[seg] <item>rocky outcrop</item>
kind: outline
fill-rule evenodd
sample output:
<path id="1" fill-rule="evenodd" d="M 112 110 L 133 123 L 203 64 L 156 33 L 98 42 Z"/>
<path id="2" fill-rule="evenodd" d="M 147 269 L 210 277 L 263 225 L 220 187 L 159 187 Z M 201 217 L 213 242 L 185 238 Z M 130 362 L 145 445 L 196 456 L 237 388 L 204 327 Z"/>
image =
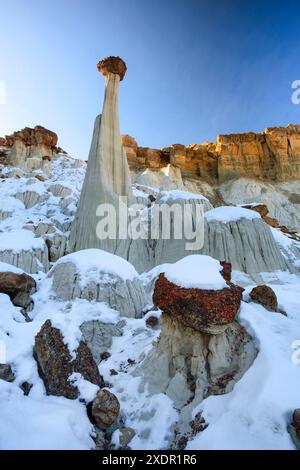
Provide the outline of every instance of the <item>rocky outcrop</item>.
<path id="1" fill-rule="evenodd" d="M 6 162 L 7 164 L 18 167 L 26 171 L 30 171 L 36 169 L 40 169 L 45 172 L 48 173 L 50 169 L 49 163 L 51 162 L 52 157 L 61 151 L 57 146 L 58 137 L 55 133 L 39 125 L 34 128 L 27 127 L 8 136 L 2 139 L 2 145 L 5 150 Z"/>
<path id="2" fill-rule="evenodd" d="M 52 326 L 51 321 L 47 320 L 35 338 L 34 355 L 37 362 L 39 373 L 44 383 L 47 393 L 51 395 L 62 396 L 67 398 L 74 399 L 79 396 L 79 391 L 76 385 L 71 383 L 70 376 L 75 372 L 80 373 L 84 379 L 100 387 L 103 383 L 96 364 L 94 361 L 91 353 L 85 342 L 81 341 L 75 353 L 74 359 L 64 341 L 62 334 L 60 330 Z"/>
<path id="3" fill-rule="evenodd" d="M 180 168 L 184 178 L 202 178 L 207 181 L 215 183 L 241 177 L 256 178 L 262 180 L 283 181 L 296 179 L 300 177 L 300 125 L 290 125 L 286 127 L 271 127 L 260 133 L 249 132 L 237 134 L 219 135 L 216 142 L 212 143 L 192 144 L 187 146 L 176 144 L 160 149 L 140 148 L 134 139 L 129 136 L 123 136 L 123 143 L 132 171 L 143 170 L 147 168 L 158 169 L 170 164 Z"/>
<path id="4" fill-rule="evenodd" d="M 19 274 L 12 272 L 0 272 L 0 292 L 9 295 L 11 301 L 15 306 L 27 309 L 32 302 L 30 295 L 34 292 L 36 287 L 36 283 L 34 279 L 30 276 L 24 273 L 23 274 Z"/>

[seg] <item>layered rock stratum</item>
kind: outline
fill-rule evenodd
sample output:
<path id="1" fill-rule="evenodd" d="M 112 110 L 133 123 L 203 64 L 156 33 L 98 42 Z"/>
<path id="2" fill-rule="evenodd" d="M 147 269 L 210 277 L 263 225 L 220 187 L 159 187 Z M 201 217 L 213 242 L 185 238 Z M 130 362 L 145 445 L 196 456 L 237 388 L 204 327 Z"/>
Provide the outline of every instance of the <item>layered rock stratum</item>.
<path id="1" fill-rule="evenodd" d="M 128 135 L 122 135 L 122 142 L 125 149 L 130 167 L 134 171 L 139 171 L 147 168 L 156 169 L 164 168 L 168 163 L 180 169 L 183 177 L 190 178 L 204 178 L 211 183 L 224 182 L 234 178 L 246 177 L 269 181 L 283 181 L 296 179 L 300 178 L 300 125 L 291 124 L 286 127 L 270 127 L 259 133 L 249 132 L 225 135 L 219 135 L 215 142 L 194 143 L 187 146 L 180 144 L 175 144 L 159 149 L 155 149 L 139 146 L 134 138 Z"/>

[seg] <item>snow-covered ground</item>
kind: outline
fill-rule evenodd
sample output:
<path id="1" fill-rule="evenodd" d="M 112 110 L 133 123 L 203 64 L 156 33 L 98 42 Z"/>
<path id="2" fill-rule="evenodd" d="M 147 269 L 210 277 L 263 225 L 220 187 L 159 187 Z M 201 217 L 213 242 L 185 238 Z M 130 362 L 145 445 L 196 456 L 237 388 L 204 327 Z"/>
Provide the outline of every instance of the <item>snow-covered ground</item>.
<path id="1" fill-rule="evenodd" d="M 79 399 L 95 392 L 80 385 L 81 397 L 75 400 L 47 395 L 32 354 L 35 336 L 45 321 L 51 319 L 53 326 L 60 328 L 70 351 L 75 351 L 82 336 L 80 326 L 84 321 L 93 320 L 115 324 L 121 320 L 125 322 L 123 336 L 115 337 L 109 351 L 111 356 L 100 364 L 100 373 L 120 401 L 122 418 L 125 426 L 133 428 L 136 434 L 130 444 L 132 449 L 166 449 L 170 444 L 171 434 L 179 412 L 165 394 L 150 395 L 146 387 L 141 388 L 141 378 L 133 374 L 160 335 L 159 327 L 152 329 L 145 323 L 149 316 L 160 316 L 160 311 L 149 312 L 141 319 L 123 318 L 120 313 L 103 303 L 81 299 L 65 302 L 56 301 L 51 296 L 51 280 L 42 272 L 33 275 L 38 282 L 37 291 L 33 296 L 34 308 L 30 315 L 32 322 L 26 322 L 19 308 L 13 306 L 7 294 L 0 294 L 0 346 L 5 344 L 6 362 L 12 365 L 16 379 L 11 384 L 0 379 L 0 449 L 92 449 L 95 445 L 92 437 L 94 430 L 88 418 L 85 404 Z M 193 411 L 194 416 L 201 410 L 208 426 L 188 443 L 187 449 L 295 449 L 287 429 L 293 410 L 300 407 L 300 356 L 293 348 L 300 339 L 300 276 L 286 272 L 262 273 L 265 282 L 272 286 L 278 298 L 279 306 L 288 316 L 268 311 L 258 304 L 249 303 L 249 291 L 255 285 L 245 273 L 233 272 L 234 281 L 246 287 L 238 319 L 254 339 L 259 352 L 255 361 L 229 394 L 208 397 Z M 54 159 L 51 177 L 43 181 L 25 176 L 3 179 L 0 183 L 0 214 L 7 212 L 0 222 L 0 250 L 32 248 L 41 241 L 44 234 L 33 237 L 27 226 L 44 224 L 55 228 L 55 233 L 67 236 L 81 188 L 85 168 L 68 157 Z M 139 277 L 145 284 L 164 271 L 170 280 L 180 279 L 181 285 L 191 286 L 197 271 L 197 257 L 191 256 L 189 260 L 178 264 L 159 266 Z M 256 213 L 245 209 L 219 208 L 211 211 L 211 216 L 220 220 L 231 220 L 239 211 L 239 216 L 260 217 Z M 128 278 L 138 275 L 133 267 L 122 259 L 117 266 L 107 255 L 107 270 Z M 298 262 L 288 237 L 274 229 L 274 235 L 285 256 L 294 257 L 295 266 Z M 223 281 L 211 258 L 203 281 L 211 285 L 211 279 L 222 287 Z M 25 396 L 19 386 L 25 382 L 32 384 L 30 394 Z M 34 205 L 28 204 L 32 194 L 25 199 L 15 194 L 36 193 Z M 11 265 L 0 263 L 0 271 L 20 271 Z M 85 277 L 87 268 L 79 253 L 77 262 Z M 115 431 L 111 441 L 117 446 L 119 431 Z M 111 369 L 118 373 L 112 376 Z"/>

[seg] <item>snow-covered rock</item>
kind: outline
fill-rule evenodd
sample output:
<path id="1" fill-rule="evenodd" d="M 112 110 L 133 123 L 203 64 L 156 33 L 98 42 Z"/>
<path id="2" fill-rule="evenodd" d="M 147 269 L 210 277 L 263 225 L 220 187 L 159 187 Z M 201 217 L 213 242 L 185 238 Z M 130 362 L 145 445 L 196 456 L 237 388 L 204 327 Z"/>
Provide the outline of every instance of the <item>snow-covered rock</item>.
<path id="1" fill-rule="evenodd" d="M 36 273 L 40 271 L 47 272 L 49 268 L 48 251 L 46 244 L 41 238 L 35 238 L 33 233 L 31 231 L 19 229 L 12 231 L 0 233 L 0 261 L 13 265 L 28 273 Z"/>
<path id="2" fill-rule="evenodd" d="M 53 288 L 56 298 L 64 301 L 79 298 L 101 302 L 105 302 L 111 307 L 119 311 L 124 315 L 128 317 L 140 317 L 146 304 L 146 295 L 144 289 L 136 271 L 130 263 L 120 257 L 101 250 L 93 249 L 88 249 L 67 255 L 59 260 L 54 266 L 49 273 L 49 277 L 53 279 Z"/>
<path id="3" fill-rule="evenodd" d="M 229 261 L 232 265 L 234 269 L 244 272 L 256 277 L 263 272 L 270 272 L 278 270 L 283 270 L 294 271 L 288 260 L 282 254 L 274 238 L 270 227 L 261 219 L 259 215 L 252 217 L 252 211 L 248 210 L 247 214 L 251 212 L 251 218 L 242 217 L 235 220 L 231 220 L 231 216 L 221 221 L 212 219 L 206 221 L 204 228 L 204 245 L 201 253 L 211 256 L 216 259 Z M 235 208 L 231 207 L 230 212 L 236 211 L 238 216 L 240 213 L 240 208 Z M 209 216 L 209 212 L 205 214 L 205 218 Z M 211 212 L 217 211 L 217 208 Z"/>

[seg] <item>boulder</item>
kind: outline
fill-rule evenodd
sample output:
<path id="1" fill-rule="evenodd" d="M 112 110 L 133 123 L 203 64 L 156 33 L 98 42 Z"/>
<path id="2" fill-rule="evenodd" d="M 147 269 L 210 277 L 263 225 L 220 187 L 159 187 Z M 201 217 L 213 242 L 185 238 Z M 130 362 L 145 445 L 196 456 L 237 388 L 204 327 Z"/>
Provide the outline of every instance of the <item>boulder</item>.
<path id="1" fill-rule="evenodd" d="M 50 395 L 62 396 L 72 399 L 76 399 L 79 395 L 78 387 L 70 382 L 70 376 L 75 372 L 80 373 L 84 379 L 100 387 L 104 385 L 96 364 L 88 347 L 84 341 L 80 341 L 79 345 L 75 353 L 75 358 L 73 358 L 68 348 L 64 342 L 62 334 L 60 330 L 52 326 L 51 321 L 47 320 L 43 325 L 35 338 L 34 356 L 37 362 L 39 374 L 43 381 L 47 392 Z"/>
<path id="2" fill-rule="evenodd" d="M 124 448 L 128 448 L 128 446 L 136 434 L 136 433 L 133 428 L 127 427 L 125 427 L 120 429 L 119 442 L 121 447 Z"/>
<path id="3" fill-rule="evenodd" d="M 116 396 L 107 389 L 99 390 L 92 404 L 91 413 L 97 427 L 104 430 L 109 428 L 114 424 L 118 417 L 120 412 L 120 405 L 118 400 Z"/>
<path id="4" fill-rule="evenodd" d="M 276 295 L 272 288 L 266 285 L 259 285 L 252 289 L 250 293 L 250 299 L 260 304 L 266 308 L 267 309 L 276 312 L 278 311 L 278 303 Z"/>
<path id="5" fill-rule="evenodd" d="M 24 273 L 23 274 L 19 274 L 12 272 L 0 272 L 0 292 L 9 295 L 13 305 L 27 309 L 33 302 L 30 295 L 35 291 L 36 287 L 36 283 L 34 279 L 30 276 Z"/>
<path id="6" fill-rule="evenodd" d="M 0 380 L 3 380 L 9 382 L 13 382 L 15 379 L 15 377 L 11 367 L 9 364 L 0 364 Z"/>

